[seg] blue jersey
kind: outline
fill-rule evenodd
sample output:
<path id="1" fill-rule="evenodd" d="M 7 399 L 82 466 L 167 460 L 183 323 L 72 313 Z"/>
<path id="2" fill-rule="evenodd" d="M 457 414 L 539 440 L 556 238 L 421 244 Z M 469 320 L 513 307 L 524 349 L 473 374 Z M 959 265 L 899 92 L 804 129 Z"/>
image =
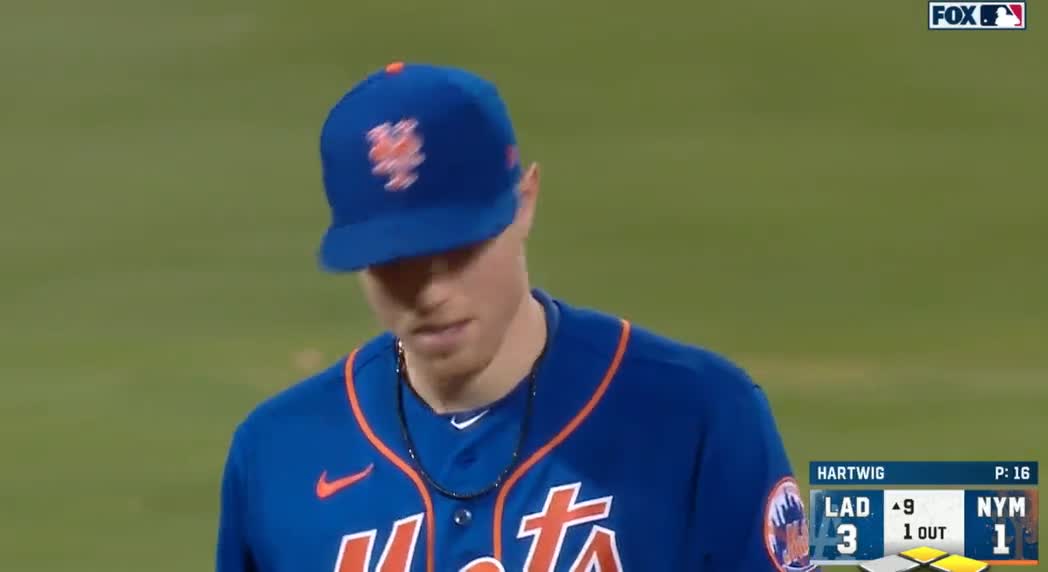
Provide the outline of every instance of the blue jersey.
<path id="1" fill-rule="evenodd" d="M 385 333 L 364 344 L 334 366 L 262 403 L 236 428 L 223 478 L 217 557 L 217 572 L 608 572 L 693 571 L 790 572 L 810 570 L 806 512 L 764 392 L 739 368 L 713 352 L 676 342 L 604 313 L 573 306 L 534 290 L 545 308 L 550 336 L 533 385 L 526 382 L 483 410 L 446 415 L 435 413 L 397 378 L 393 336 Z M 419 463 L 434 482 L 455 492 L 484 489 L 512 462 L 523 418 L 532 412 L 519 456 L 499 488 L 465 501 L 440 493 L 418 469 Z M 414 441 L 415 458 L 408 454 L 405 429 Z"/>

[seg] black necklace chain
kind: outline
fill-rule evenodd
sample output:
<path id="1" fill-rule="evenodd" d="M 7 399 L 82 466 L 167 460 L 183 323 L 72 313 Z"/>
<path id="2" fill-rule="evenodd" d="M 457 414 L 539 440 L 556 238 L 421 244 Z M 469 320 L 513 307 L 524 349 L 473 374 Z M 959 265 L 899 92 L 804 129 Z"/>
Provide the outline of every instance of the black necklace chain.
<path id="1" fill-rule="evenodd" d="M 429 484 L 434 489 L 443 495 L 456 500 L 468 500 L 480 497 L 500 487 L 518 462 L 528 431 L 532 415 L 533 403 L 536 392 L 536 375 L 541 356 L 536 361 L 528 375 L 528 396 L 518 438 L 510 460 L 492 483 L 483 488 L 473 492 L 465 493 L 456 492 L 441 485 L 426 471 L 420 459 L 408 427 L 404 407 L 402 385 L 407 385 L 410 390 L 410 383 L 407 378 L 407 372 L 403 347 L 399 340 L 394 340 L 394 349 L 396 357 L 396 371 L 398 382 L 395 386 L 397 394 L 397 412 L 402 434 L 407 450 L 419 473 Z"/>

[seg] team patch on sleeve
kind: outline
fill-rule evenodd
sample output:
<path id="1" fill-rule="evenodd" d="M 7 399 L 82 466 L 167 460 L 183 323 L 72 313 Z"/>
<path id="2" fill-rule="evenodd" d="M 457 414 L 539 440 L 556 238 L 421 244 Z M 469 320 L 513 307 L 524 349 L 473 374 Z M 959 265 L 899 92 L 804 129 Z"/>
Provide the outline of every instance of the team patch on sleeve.
<path id="1" fill-rule="evenodd" d="M 767 552 L 772 562 L 780 572 L 806 572 L 816 569 L 810 562 L 809 547 L 808 522 L 798 486 L 793 477 L 784 477 L 771 490 L 766 503 L 764 518 L 764 534 Z"/>

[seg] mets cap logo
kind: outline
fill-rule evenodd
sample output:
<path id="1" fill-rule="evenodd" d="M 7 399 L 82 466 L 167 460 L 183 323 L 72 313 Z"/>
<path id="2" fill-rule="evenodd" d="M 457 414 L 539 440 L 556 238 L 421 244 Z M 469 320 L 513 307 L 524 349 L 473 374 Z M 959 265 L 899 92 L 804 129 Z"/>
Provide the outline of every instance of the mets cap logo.
<path id="1" fill-rule="evenodd" d="M 367 138 L 371 145 L 368 156 L 373 166 L 372 171 L 374 175 L 387 178 L 384 189 L 391 191 L 403 191 L 410 187 L 418 178 L 416 170 L 425 159 L 425 155 L 421 152 L 423 143 L 421 135 L 417 132 L 418 122 L 414 119 L 407 118 L 394 123 L 385 122 L 368 131 Z"/>
<path id="2" fill-rule="evenodd" d="M 806 572 L 816 569 L 810 562 L 808 524 L 798 485 L 793 477 L 784 477 L 773 487 L 768 497 L 764 517 L 764 528 L 767 552 L 773 563 L 780 572 Z"/>

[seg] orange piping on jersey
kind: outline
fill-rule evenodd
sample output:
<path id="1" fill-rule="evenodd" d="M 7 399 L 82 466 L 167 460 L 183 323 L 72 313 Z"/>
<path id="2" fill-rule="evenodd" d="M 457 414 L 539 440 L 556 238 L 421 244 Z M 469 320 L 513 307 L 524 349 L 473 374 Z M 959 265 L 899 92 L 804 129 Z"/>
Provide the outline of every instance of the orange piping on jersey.
<path id="1" fill-rule="evenodd" d="M 502 521 L 505 502 L 509 492 L 517 481 L 529 470 L 556 447 L 569 437 L 588 416 L 600 401 L 618 370 L 628 342 L 631 328 L 630 323 L 625 320 L 621 320 L 622 327 L 617 348 L 611 363 L 599 385 L 585 405 L 571 420 L 565 427 L 546 444 L 532 455 L 511 474 L 500 491 L 496 500 L 494 511 L 493 530 L 493 550 L 495 559 L 502 561 Z"/>
<path id="2" fill-rule="evenodd" d="M 401 459 L 376 436 L 370 427 L 360 407 L 354 385 L 352 366 L 358 350 L 354 350 L 347 359 L 345 367 L 345 381 L 347 394 L 353 414 L 360 428 L 370 443 L 384 456 L 411 479 L 415 485 L 422 498 L 425 509 L 426 533 L 426 572 L 435 572 L 435 533 L 434 510 L 431 498 L 419 474 Z"/>

